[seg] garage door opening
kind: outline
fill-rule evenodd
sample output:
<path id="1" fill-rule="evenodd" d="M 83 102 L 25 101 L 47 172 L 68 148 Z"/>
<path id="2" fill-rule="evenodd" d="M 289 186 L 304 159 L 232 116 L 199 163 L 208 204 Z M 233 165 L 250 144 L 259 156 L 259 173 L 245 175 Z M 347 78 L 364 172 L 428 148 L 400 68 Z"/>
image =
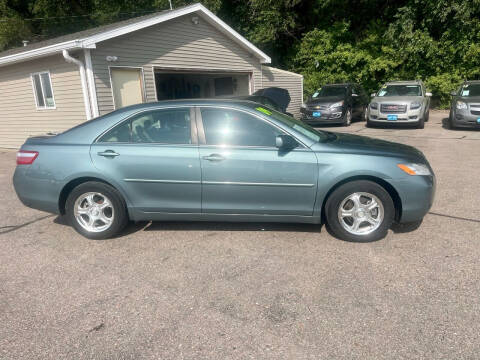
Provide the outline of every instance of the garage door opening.
<path id="1" fill-rule="evenodd" d="M 171 100 L 176 99 L 199 98 L 227 97 L 232 96 L 243 96 L 251 94 L 251 74 L 247 73 L 201 73 L 173 72 L 155 71 L 155 80 L 157 100 Z"/>

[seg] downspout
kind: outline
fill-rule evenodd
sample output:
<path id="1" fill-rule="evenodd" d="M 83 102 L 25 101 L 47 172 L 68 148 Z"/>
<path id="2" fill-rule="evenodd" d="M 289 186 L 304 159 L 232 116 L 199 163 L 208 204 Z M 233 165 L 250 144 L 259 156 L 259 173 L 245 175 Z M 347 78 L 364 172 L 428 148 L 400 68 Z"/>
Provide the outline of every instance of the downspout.
<path id="1" fill-rule="evenodd" d="M 71 56 L 70 55 L 67 50 L 63 50 L 63 56 L 67 62 L 75 64 L 79 67 L 81 84 L 82 86 L 82 90 L 84 101 L 85 109 L 87 120 L 90 120 L 92 117 L 90 100 L 87 82 L 86 74 L 84 64 L 79 60 Z"/>

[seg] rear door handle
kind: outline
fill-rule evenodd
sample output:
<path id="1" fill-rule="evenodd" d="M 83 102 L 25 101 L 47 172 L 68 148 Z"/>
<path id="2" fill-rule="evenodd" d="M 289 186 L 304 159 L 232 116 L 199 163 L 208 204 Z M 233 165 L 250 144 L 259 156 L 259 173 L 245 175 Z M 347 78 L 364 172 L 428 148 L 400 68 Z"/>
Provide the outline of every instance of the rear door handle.
<path id="1" fill-rule="evenodd" d="M 201 157 L 205 160 L 212 161 L 221 161 L 225 160 L 225 157 L 219 154 L 212 154 L 210 155 Z"/>
<path id="2" fill-rule="evenodd" d="M 107 150 L 103 152 L 100 152 L 96 153 L 100 156 L 107 157 L 115 157 L 120 155 L 120 154 L 112 150 Z"/>

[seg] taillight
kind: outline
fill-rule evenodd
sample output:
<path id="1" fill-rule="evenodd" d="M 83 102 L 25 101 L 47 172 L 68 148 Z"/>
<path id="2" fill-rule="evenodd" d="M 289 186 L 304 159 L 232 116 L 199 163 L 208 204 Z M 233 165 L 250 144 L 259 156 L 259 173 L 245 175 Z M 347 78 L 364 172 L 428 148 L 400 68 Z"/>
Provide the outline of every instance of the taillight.
<path id="1" fill-rule="evenodd" d="M 32 164 L 39 154 L 37 151 L 33 151 L 21 150 L 17 152 L 17 158 L 16 156 L 17 161 L 17 165 L 28 165 Z"/>

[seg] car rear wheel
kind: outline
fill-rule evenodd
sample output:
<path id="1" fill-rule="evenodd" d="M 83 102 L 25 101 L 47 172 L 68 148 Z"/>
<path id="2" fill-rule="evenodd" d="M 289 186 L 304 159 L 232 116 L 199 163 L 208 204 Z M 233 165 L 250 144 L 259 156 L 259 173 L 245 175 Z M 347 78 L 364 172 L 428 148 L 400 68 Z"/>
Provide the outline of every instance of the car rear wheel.
<path id="1" fill-rule="evenodd" d="M 66 205 L 66 211 L 67 217 L 71 225 L 82 235 L 88 238 L 97 240 L 109 238 L 119 233 L 124 227 L 128 221 L 127 213 L 125 203 L 120 193 L 114 188 L 104 183 L 92 181 L 84 183 L 74 188 L 67 198 Z"/>
<path id="2" fill-rule="evenodd" d="M 357 242 L 366 242 L 375 241 L 384 238 L 393 222 L 395 213 L 395 209 L 393 201 L 388 192 L 381 186 L 376 183 L 365 180 L 360 180 L 347 183 L 337 188 L 329 197 L 325 206 L 327 225 L 330 231 L 337 237 L 343 240 Z"/>

